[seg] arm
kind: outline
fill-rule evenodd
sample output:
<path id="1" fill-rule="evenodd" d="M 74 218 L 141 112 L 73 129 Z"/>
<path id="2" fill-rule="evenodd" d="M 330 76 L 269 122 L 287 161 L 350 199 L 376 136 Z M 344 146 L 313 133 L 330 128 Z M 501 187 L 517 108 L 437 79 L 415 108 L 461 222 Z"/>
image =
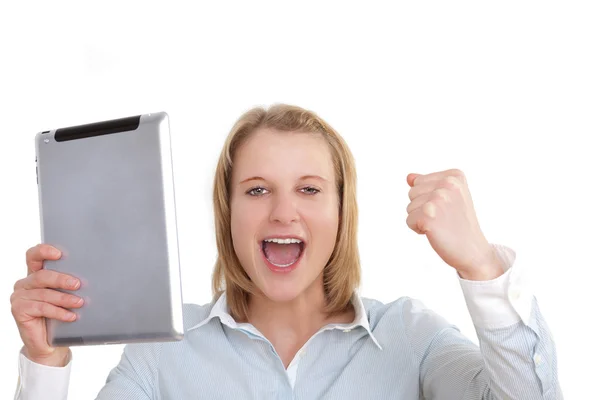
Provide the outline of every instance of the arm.
<path id="1" fill-rule="evenodd" d="M 118 365 L 110 371 L 105 385 L 97 396 L 97 400 L 149 400 L 154 399 L 157 366 L 159 349 L 157 344 L 134 344 L 125 346 L 123 354 Z M 67 400 L 71 363 L 71 353 L 69 357 L 67 365 L 63 367 L 54 367 L 38 364 L 31 361 L 21 351 L 19 366 L 19 379 L 15 396 L 15 400 Z"/>
<path id="2" fill-rule="evenodd" d="M 419 312 L 421 308 L 405 313 L 412 335 L 420 332 L 423 337 L 413 343 L 420 365 L 422 389 L 426 399 L 562 399 L 557 377 L 555 347 L 549 331 L 532 294 L 520 285 L 520 271 L 510 266 L 514 261 L 514 252 L 490 244 L 481 230 L 464 173 L 456 168 L 424 175 L 410 173 L 406 178 L 410 187 L 407 223 L 412 230 L 426 236 L 433 249 L 447 265 L 455 269 L 461 278 L 461 285 L 480 343 L 480 349 L 471 344 L 455 329 L 428 311 Z"/>
<path id="3" fill-rule="evenodd" d="M 71 363 L 71 352 L 69 351 L 67 363 L 65 367 L 55 367 L 38 364 L 28 359 L 24 354 L 22 349 L 19 355 L 19 377 L 14 400 L 35 400 L 39 399 L 54 400 L 67 400 Z"/>
<path id="4" fill-rule="evenodd" d="M 521 274 L 514 262 L 514 252 L 502 246 L 495 246 L 507 269 L 503 275 L 490 281 L 468 281 L 461 278 L 461 287 L 479 339 L 479 349 L 455 328 L 438 319 L 432 326 L 432 318 L 416 322 L 421 325 L 426 323 L 428 327 L 412 325 L 417 329 L 430 329 L 429 344 L 420 346 L 422 359 L 420 372 L 422 392 L 425 399 L 462 399 L 466 400 L 493 399 L 541 399 L 550 400 L 563 399 L 557 375 L 557 362 L 554 342 L 533 295 L 529 293 L 521 279 Z"/>

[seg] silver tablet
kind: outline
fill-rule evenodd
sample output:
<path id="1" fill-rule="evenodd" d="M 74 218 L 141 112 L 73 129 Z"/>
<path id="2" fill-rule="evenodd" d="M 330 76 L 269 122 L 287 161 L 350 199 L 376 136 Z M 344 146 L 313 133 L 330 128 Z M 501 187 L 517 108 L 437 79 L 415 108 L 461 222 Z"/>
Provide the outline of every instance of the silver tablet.
<path id="1" fill-rule="evenodd" d="M 73 293 L 85 299 L 84 307 L 71 310 L 78 314 L 77 321 L 69 323 L 47 319 L 48 342 L 55 346 L 182 340 L 183 334 L 183 317 L 175 203 L 168 114 L 161 112 L 40 132 L 35 137 L 42 242 L 57 247 L 63 254 L 60 260 L 45 262 L 44 268 L 70 274 L 79 278 L 83 284 Z"/>

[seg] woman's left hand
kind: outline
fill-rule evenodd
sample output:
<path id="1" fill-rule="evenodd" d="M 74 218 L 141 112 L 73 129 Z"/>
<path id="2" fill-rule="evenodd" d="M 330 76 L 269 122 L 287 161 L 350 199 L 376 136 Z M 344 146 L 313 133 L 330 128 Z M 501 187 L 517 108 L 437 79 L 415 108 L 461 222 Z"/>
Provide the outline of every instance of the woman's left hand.
<path id="1" fill-rule="evenodd" d="M 432 247 L 445 263 L 456 269 L 462 278 L 470 280 L 490 280 L 502 275 L 503 271 L 502 265 L 493 247 L 486 239 L 479 225 L 470 193 L 464 173 L 457 169 L 449 170 L 422 175 L 412 173 L 407 176 L 407 181 L 410 187 L 409 193 L 410 203 L 407 208 L 408 216 L 406 221 L 409 227 L 419 234 L 425 234 Z"/>

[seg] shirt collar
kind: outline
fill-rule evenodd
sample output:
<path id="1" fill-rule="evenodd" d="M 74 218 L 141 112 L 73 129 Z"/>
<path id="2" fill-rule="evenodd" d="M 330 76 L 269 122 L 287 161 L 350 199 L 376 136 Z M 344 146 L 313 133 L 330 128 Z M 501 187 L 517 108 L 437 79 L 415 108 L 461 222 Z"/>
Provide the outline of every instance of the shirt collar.
<path id="1" fill-rule="evenodd" d="M 365 329 L 376 346 L 381 350 L 382 348 L 376 339 L 371 329 L 363 302 L 359 294 L 355 291 L 352 296 L 351 301 L 355 311 L 355 317 L 354 321 L 348 324 L 329 324 L 322 328 L 318 333 L 325 330 L 335 329 L 347 332 L 359 326 Z M 188 331 L 194 330 L 206 324 L 214 318 L 218 318 L 223 324 L 233 329 L 240 329 L 249 327 L 254 328 L 250 324 L 244 323 L 237 323 L 230 314 L 226 299 L 226 294 L 222 293 L 212 307 L 208 317 L 188 329 Z"/>

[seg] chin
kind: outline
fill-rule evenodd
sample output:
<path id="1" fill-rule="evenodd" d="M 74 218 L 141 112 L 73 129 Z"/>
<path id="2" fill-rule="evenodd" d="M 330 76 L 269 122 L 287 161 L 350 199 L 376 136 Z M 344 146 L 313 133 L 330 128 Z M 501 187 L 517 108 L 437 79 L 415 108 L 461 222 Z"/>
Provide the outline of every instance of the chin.
<path id="1" fill-rule="evenodd" d="M 266 287 L 259 287 L 259 288 L 266 298 L 274 302 L 282 303 L 289 302 L 297 298 L 304 290 L 291 282 L 282 283 L 280 282 L 271 282 L 267 283 Z"/>

